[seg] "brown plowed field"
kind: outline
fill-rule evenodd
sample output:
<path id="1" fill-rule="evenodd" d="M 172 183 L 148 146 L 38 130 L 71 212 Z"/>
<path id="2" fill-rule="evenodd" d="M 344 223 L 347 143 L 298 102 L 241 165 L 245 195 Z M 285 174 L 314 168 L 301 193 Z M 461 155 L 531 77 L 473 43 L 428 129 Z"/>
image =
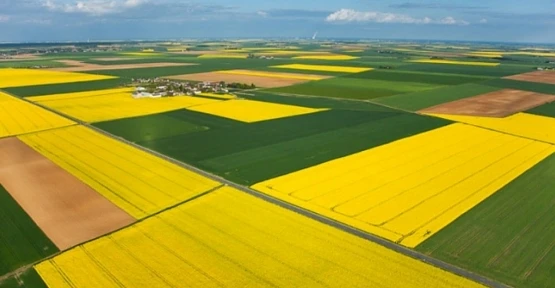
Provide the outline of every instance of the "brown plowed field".
<path id="1" fill-rule="evenodd" d="M 164 62 L 154 63 L 125 64 L 115 65 L 102 65 L 85 63 L 80 61 L 70 60 L 61 60 L 57 61 L 73 67 L 52 68 L 47 70 L 70 72 L 98 71 L 99 70 L 112 70 L 135 69 L 144 68 L 167 67 L 180 66 L 199 65 L 192 63 L 168 63 Z"/>
<path id="2" fill-rule="evenodd" d="M 0 139 L 0 182 L 4 187 L 45 233 L 56 245 L 61 251 L 89 240 L 111 232 L 134 222 L 133 218 L 76 178 L 41 155 L 16 138 Z"/>
<path id="3" fill-rule="evenodd" d="M 210 82 L 218 82 L 223 81 L 227 83 L 235 83 L 254 84 L 258 87 L 265 88 L 270 88 L 290 86 L 296 84 L 308 82 L 310 80 L 299 79 L 271 77 L 247 75 L 230 74 L 214 72 L 210 72 L 206 73 L 201 73 L 181 75 L 166 77 L 167 79 L 196 81 L 203 82 L 205 81 Z M 317 75 L 323 79 L 324 79 L 329 77 Z M 304 74 L 298 74 L 304 76 L 311 76 Z M 292 73 L 289 75 L 298 75 L 293 73 Z"/>
<path id="4" fill-rule="evenodd" d="M 534 82 L 540 83 L 555 84 L 555 71 L 533 71 L 535 72 L 531 72 L 510 76 L 504 78 L 508 79 L 517 80 L 521 81 Z"/>
<path id="5" fill-rule="evenodd" d="M 462 115 L 493 117 L 504 117 L 548 103 L 555 101 L 555 95 L 542 94 L 517 90 L 505 89 L 498 91 L 480 95 L 438 105 L 419 111 L 424 113 L 439 114 Z"/>

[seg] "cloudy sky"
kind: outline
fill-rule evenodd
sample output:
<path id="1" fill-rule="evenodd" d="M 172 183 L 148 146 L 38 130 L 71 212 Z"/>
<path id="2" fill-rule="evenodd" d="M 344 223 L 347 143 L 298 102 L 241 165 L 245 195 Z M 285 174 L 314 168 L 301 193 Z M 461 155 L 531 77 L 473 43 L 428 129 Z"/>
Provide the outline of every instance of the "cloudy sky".
<path id="1" fill-rule="evenodd" d="M 390 1 L 376 0 L 160 0 L 0 0 L 0 42 L 39 41 L 74 41 L 95 40 L 234 37 L 258 38 L 263 37 L 310 37 L 318 30 L 321 38 L 347 37 L 351 38 L 430 39 L 555 43 L 555 0 L 394 0 Z"/>

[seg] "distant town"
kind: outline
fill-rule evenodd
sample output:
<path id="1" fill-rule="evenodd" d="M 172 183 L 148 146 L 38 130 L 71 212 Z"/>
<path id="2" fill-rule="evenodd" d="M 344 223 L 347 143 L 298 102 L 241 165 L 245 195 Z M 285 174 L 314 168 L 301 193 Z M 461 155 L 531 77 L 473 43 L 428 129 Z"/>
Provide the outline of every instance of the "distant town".
<path id="1" fill-rule="evenodd" d="M 232 94 L 231 90 L 238 90 L 253 89 L 257 86 L 253 84 L 235 83 L 227 83 L 223 81 L 219 82 L 189 82 L 179 81 L 162 78 L 133 78 L 131 86 L 135 87 L 135 91 L 132 94 L 134 98 L 155 98 L 181 96 L 190 96 L 201 95 L 202 93 L 225 94 Z"/>

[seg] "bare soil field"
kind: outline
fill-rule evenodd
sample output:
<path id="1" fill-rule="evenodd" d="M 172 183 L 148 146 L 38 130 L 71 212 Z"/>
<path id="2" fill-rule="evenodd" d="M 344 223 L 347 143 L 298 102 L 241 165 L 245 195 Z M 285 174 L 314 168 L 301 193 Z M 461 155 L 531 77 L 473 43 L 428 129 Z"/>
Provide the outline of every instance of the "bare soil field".
<path id="1" fill-rule="evenodd" d="M 551 95 L 537 93 L 517 90 L 505 89 L 502 90 L 480 95 L 438 105 L 419 111 L 424 113 L 461 115 L 494 117 L 504 117 L 536 107 L 541 105 L 555 101 L 555 96 Z"/>
<path id="2" fill-rule="evenodd" d="M 39 56 L 35 54 L 21 54 L 17 55 L 9 56 L 12 58 L 6 59 L 0 59 L 0 62 L 6 62 L 22 60 L 30 60 L 39 58 Z"/>
<path id="3" fill-rule="evenodd" d="M 207 73 L 201 73 L 180 75 L 168 77 L 166 78 L 176 80 L 203 81 L 215 82 L 224 81 L 227 83 L 237 83 L 254 84 L 258 87 L 266 88 L 270 88 L 290 86 L 296 84 L 308 82 L 310 80 L 285 78 L 245 75 L 240 75 L 223 73 L 213 72 L 209 72 Z M 308 76 L 305 74 L 298 74 L 290 73 L 291 76 L 295 75 Z M 324 76 L 317 75 L 320 77 L 326 77 Z"/>
<path id="4" fill-rule="evenodd" d="M 0 139 L 0 182 L 11 195 L 60 250 L 64 250 L 89 240 L 111 232 L 134 222 L 134 218 L 129 215 L 73 176 L 62 169 L 16 138 Z"/>
<path id="5" fill-rule="evenodd" d="M 112 65 L 102 65 L 85 63 L 80 61 L 72 60 L 61 60 L 57 61 L 73 67 L 53 68 L 47 70 L 70 72 L 98 71 L 99 70 L 116 70 L 131 69 L 146 68 L 165 67 L 184 66 L 195 65 L 199 65 L 194 63 L 169 63 L 165 62 L 153 63 L 128 64 Z"/>
<path id="6" fill-rule="evenodd" d="M 504 78 L 508 79 L 531 82 L 542 83 L 551 84 L 555 84 L 555 71 L 533 71 L 535 72 L 531 72 L 510 76 Z"/>

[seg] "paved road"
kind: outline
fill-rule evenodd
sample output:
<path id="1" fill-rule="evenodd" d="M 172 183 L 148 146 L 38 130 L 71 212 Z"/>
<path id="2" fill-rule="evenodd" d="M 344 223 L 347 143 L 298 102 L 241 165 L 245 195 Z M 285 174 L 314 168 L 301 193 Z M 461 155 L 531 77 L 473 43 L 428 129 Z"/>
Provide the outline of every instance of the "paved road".
<path id="1" fill-rule="evenodd" d="M 221 177 L 188 164 L 166 156 L 162 154 L 119 137 L 97 128 L 89 124 L 39 104 L 28 101 L 28 102 L 65 117 L 109 137 L 126 143 L 141 150 L 164 159 L 182 167 L 198 173 L 206 177 L 237 189 L 238 190 L 256 197 L 325 224 L 370 241 L 410 257 L 430 264 L 439 268 L 475 281 L 489 287 L 498 288 L 511 288 L 509 286 L 472 272 L 421 253 L 398 244 L 352 227 L 304 209 L 254 190 L 248 187 L 237 184 Z"/>

